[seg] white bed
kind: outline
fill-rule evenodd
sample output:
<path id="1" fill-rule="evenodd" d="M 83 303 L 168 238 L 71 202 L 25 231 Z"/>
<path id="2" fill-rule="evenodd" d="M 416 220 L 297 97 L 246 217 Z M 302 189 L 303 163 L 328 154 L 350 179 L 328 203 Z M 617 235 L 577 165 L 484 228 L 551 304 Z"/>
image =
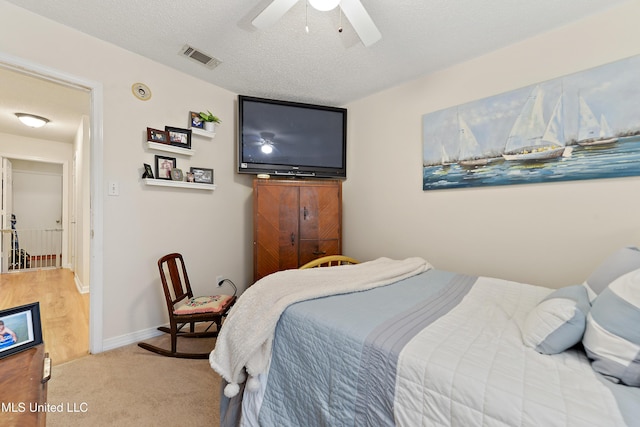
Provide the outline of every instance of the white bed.
<path id="1" fill-rule="evenodd" d="M 625 282 L 625 288 L 640 290 L 640 251 L 626 248 L 613 255 L 582 285 L 569 287 L 562 291 L 486 277 L 475 277 L 434 269 L 426 261 L 421 269 L 416 262 L 381 260 L 355 265 L 276 273 L 255 284 L 242 296 L 228 317 L 209 361 L 228 383 L 221 404 L 221 425 L 303 426 L 421 426 L 475 425 L 490 426 L 596 426 L 631 425 L 640 422 L 640 387 L 613 382 L 617 375 L 630 384 L 638 378 L 638 356 L 631 357 L 626 375 L 608 370 L 606 344 L 593 329 L 597 322 L 589 316 L 601 298 L 594 299 L 592 311 L 587 290 L 594 296 L 607 294 L 609 283 Z M 277 317 L 272 327 L 269 320 L 248 332 L 245 327 L 260 318 L 260 311 L 270 312 L 264 318 Z M 586 310 L 566 292 L 584 291 Z M 589 358 L 582 344 L 585 328 L 590 337 Z M 384 278 L 374 279 L 383 270 Z"/>

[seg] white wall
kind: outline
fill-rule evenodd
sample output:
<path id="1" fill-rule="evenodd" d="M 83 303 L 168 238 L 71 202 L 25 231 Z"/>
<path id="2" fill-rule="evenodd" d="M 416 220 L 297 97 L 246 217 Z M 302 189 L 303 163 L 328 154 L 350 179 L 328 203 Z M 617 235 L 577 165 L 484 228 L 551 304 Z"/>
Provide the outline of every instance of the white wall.
<path id="1" fill-rule="evenodd" d="M 135 339 L 137 332 L 151 331 L 168 320 L 156 266 L 157 258 L 169 252 L 183 252 L 195 293 L 217 292 L 213 285 L 216 274 L 231 278 L 242 290 L 251 278 L 251 176 L 236 176 L 234 171 L 236 95 L 142 57 L 43 18 L 0 0 L 0 14 L 4 19 L 0 31 L 0 51 L 86 80 L 99 82 L 103 85 L 104 103 L 103 129 L 104 233 L 103 337 L 106 349 Z M 189 111 L 211 110 L 223 120 L 214 140 L 193 137 L 194 156 L 190 160 L 178 155 L 178 167 L 188 170 L 189 166 L 214 167 L 217 187 L 216 191 L 185 190 L 144 186 L 140 179 L 143 163 L 153 164 L 154 153 L 146 147 L 146 127 L 161 128 L 166 125 L 187 128 Z M 149 86 L 153 95 L 149 101 L 140 101 L 132 96 L 131 85 L 140 81 Z M 119 182 L 120 196 L 107 196 L 106 185 L 111 181 Z"/>
<path id="2" fill-rule="evenodd" d="M 62 177 L 63 169 L 61 164 L 57 164 L 19 160 L 11 160 L 13 179 L 13 211 L 17 220 L 16 227 L 20 229 L 49 229 L 62 227 L 62 199 Z"/>
<path id="3" fill-rule="evenodd" d="M 422 256 L 438 268 L 499 277 L 554 287 L 582 282 L 597 263 L 620 246 L 640 243 L 640 178 L 612 179 L 450 190 L 422 191 L 422 138 L 421 119 L 424 114 L 583 70 L 640 53 L 639 2 L 632 2 L 626 5 L 419 79 L 349 104 L 349 175 L 344 187 L 344 252 L 357 258 Z"/>
<path id="4" fill-rule="evenodd" d="M 27 160 L 42 161 L 46 161 L 54 163 L 62 163 L 70 159 L 72 151 L 71 145 L 61 142 L 30 138 L 0 132 L 0 156 Z"/>

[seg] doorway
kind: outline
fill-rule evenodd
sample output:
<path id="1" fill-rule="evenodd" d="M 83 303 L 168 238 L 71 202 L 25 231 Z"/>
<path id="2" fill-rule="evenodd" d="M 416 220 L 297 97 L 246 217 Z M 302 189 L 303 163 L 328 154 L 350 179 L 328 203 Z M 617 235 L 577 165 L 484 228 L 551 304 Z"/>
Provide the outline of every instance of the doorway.
<path id="1" fill-rule="evenodd" d="M 68 191 L 64 191 L 63 182 L 64 164 L 3 157 L 1 161 L 2 173 L 2 208 L 0 212 L 3 232 L 1 243 L 2 262 L 0 266 L 0 272 L 30 271 L 43 268 L 62 268 L 64 259 L 66 265 L 69 257 L 68 247 L 63 247 L 63 238 L 73 246 L 74 240 L 68 238 L 69 230 L 65 229 L 63 205 L 68 197 Z M 76 271 L 71 262 L 71 270 Z"/>
<path id="2" fill-rule="evenodd" d="M 44 85 L 53 92 L 65 89 L 76 94 L 81 93 L 87 100 L 86 110 L 77 112 L 77 134 L 71 143 L 70 156 L 63 161 L 66 165 L 62 184 L 68 191 L 70 198 L 63 203 L 63 228 L 75 229 L 75 233 L 65 233 L 66 238 L 63 244 L 68 253 L 78 254 L 73 261 L 68 255 L 64 266 L 74 270 L 75 280 L 81 282 L 80 288 L 91 289 L 89 321 L 89 352 L 94 353 L 102 352 L 102 255 L 101 251 L 102 239 L 102 85 L 98 83 L 35 64 L 16 57 L 0 54 L 0 73 L 11 73 L 37 80 L 40 86 Z M 24 154 L 28 160 L 49 161 L 60 161 L 59 154 L 52 153 L 52 147 L 48 146 L 39 151 L 31 145 L 26 148 L 29 154 Z M 9 138 L 15 133 L 9 131 L 0 118 L 0 153 L 7 157 L 15 157 L 15 152 L 1 140 Z M 22 88 L 24 94 L 23 101 L 19 106 L 23 107 L 26 101 L 36 102 L 29 96 L 33 96 L 43 101 L 49 100 L 42 89 L 37 95 L 28 95 L 32 86 Z M 5 97 L 4 92 L 0 98 L 0 109 L 9 111 L 19 107 L 2 105 L 11 97 Z M 41 143 L 45 138 L 27 138 L 30 144 L 36 140 Z M 60 147 L 60 141 L 53 140 L 52 146 Z M 17 139 L 25 140 L 25 136 L 21 135 Z"/>

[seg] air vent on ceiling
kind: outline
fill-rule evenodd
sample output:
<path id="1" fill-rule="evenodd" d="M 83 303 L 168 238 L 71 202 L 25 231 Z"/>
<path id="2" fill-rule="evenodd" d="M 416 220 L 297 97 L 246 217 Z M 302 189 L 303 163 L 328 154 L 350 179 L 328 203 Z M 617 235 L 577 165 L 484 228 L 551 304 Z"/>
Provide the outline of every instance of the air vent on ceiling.
<path id="1" fill-rule="evenodd" d="M 223 62 L 219 60 L 210 55 L 204 53 L 195 48 L 188 45 L 185 45 L 182 49 L 181 53 L 185 56 L 211 69 L 216 67 Z"/>

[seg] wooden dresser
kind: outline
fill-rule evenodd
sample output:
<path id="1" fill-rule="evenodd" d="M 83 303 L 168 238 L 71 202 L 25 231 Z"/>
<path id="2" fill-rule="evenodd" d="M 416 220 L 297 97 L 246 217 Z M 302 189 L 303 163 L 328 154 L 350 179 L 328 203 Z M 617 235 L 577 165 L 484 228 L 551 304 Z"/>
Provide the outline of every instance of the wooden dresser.
<path id="1" fill-rule="evenodd" d="M 43 381 L 44 360 L 48 358 L 44 351 L 44 343 L 34 347 L 4 358 L 0 360 L 0 411 L 0 425 L 21 427 L 34 426 L 46 426 L 46 406 L 47 383 Z"/>
<path id="2" fill-rule="evenodd" d="M 253 217 L 254 281 L 279 270 L 296 268 L 320 256 L 341 254 L 342 249 L 342 182 L 338 180 L 290 180 L 256 179 L 253 184 Z"/>

